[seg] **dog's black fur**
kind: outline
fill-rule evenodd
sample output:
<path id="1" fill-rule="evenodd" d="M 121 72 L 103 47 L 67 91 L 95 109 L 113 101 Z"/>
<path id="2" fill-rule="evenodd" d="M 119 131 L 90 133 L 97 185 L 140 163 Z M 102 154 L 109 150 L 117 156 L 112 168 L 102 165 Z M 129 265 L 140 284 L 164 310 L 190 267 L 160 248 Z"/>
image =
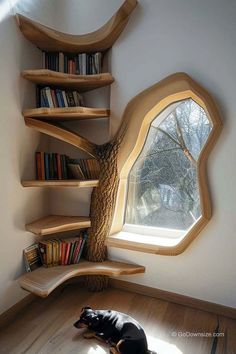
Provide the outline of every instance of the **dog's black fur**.
<path id="1" fill-rule="evenodd" d="M 102 339 L 111 345 L 111 348 L 115 348 L 115 351 L 111 350 L 111 353 L 132 354 L 157 354 L 154 352 L 149 351 L 147 345 L 147 341 L 145 333 L 143 329 L 137 321 L 131 317 L 125 314 L 116 311 L 110 310 L 94 310 L 89 307 L 86 307 L 82 309 L 81 315 L 79 320 L 74 323 L 75 328 L 87 328 L 94 333 L 94 337 Z"/>

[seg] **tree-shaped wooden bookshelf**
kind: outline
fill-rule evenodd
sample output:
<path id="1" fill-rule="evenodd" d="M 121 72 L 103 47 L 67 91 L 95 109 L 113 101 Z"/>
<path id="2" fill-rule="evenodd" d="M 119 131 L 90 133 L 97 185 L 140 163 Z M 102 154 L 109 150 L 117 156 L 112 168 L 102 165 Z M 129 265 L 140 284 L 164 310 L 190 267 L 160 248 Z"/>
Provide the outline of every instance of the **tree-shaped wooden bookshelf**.
<path id="1" fill-rule="evenodd" d="M 80 275 L 87 275 L 87 284 L 91 290 L 101 290 L 108 285 L 108 276 L 115 276 L 142 273 L 146 270 L 141 266 L 110 261 L 107 260 L 107 255 L 105 241 L 110 225 L 113 208 L 110 208 L 110 201 L 116 191 L 117 184 L 114 159 L 122 134 L 107 144 L 100 146 L 92 143 L 81 136 L 57 125 L 56 122 L 63 121 L 107 117 L 110 113 L 109 109 L 77 107 L 68 108 L 42 108 L 28 109 L 23 112 L 26 126 L 73 145 L 99 161 L 101 168 L 99 180 L 92 180 L 84 181 L 78 180 L 22 181 L 23 187 L 94 187 L 91 199 L 90 218 L 51 215 L 26 225 L 27 230 L 39 236 L 89 227 L 89 233 L 86 259 L 77 265 L 61 266 L 50 268 L 39 268 L 22 276 L 19 280 L 21 287 L 40 296 L 46 296 L 65 280 Z M 123 4 L 111 19 L 102 27 L 96 31 L 88 34 L 79 36 L 66 34 L 53 30 L 19 14 L 16 15 L 17 22 L 24 36 L 42 50 L 49 52 L 85 53 L 104 52 L 111 47 L 125 27 L 133 10 L 137 4 L 137 0 L 125 0 Z M 38 70 L 25 70 L 21 75 L 26 79 L 36 84 L 51 86 L 63 89 L 76 89 L 82 92 L 109 85 L 115 80 L 110 73 L 104 73 L 93 75 L 74 75 L 48 70 Z M 101 205 L 102 196 L 106 196 Z M 104 205 L 108 207 L 104 211 Z M 113 168 L 108 168 L 109 164 Z"/>

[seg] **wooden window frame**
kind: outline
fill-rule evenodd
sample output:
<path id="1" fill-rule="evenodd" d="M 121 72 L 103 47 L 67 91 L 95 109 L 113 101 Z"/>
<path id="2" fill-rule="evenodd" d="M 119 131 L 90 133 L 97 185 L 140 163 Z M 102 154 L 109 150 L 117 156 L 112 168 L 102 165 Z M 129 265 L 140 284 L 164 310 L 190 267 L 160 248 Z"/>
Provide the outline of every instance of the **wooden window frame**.
<path id="1" fill-rule="evenodd" d="M 168 77 L 157 84 L 139 94 L 129 103 L 124 113 L 123 122 L 126 122 L 126 132 L 120 149 L 117 165 L 119 176 L 119 184 L 110 235 L 107 239 L 107 245 L 114 247 L 156 254 L 169 255 L 177 255 L 183 252 L 196 237 L 209 221 L 212 215 L 212 210 L 209 189 L 207 182 L 207 159 L 222 129 L 222 124 L 219 111 L 216 103 L 210 93 L 185 73 L 177 73 Z M 128 180 L 129 173 L 134 163 L 138 157 L 145 143 L 151 122 L 170 105 L 186 99 L 192 99 L 203 108 L 212 124 L 212 129 L 199 157 L 197 167 L 199 187 L 200 200 L 202 215 L 179 243 L 169 246 L 164 246 L 156 242 L 150 243 L 145 243 L 145 235 L 142 242 L 131 241 L 127 238 L 118 236 L 123 228 L 127 194 Z"/>

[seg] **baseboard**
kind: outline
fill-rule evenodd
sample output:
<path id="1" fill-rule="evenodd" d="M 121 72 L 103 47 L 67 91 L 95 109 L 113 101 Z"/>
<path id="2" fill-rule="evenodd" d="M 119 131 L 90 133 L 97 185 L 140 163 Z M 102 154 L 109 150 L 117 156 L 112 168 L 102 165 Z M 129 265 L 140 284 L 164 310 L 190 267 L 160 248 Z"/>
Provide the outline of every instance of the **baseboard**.
<path id="1" fill-rule="evenodd" d="M 234 308 L 206 301 L 175 293 L 162 290 L 133 283 L 116 279 L 111 278 L 109 281 L 110 286 L 114 288 L 132 292 L 144 295 L 171 302 L 186 306 L 205 311 L 213 313 L 219 315 L 231 318 L 236 319 L 236 309 Z"/>
<path id="2" fill-rule="evenodd" d="M 0 315 L 0 329 L 7 326 L 8 324 L 14 320 L 15 316 L 33 301 L 36 297 L 35 295 L 31 294 L 28 295 L 14 305 Z"/>

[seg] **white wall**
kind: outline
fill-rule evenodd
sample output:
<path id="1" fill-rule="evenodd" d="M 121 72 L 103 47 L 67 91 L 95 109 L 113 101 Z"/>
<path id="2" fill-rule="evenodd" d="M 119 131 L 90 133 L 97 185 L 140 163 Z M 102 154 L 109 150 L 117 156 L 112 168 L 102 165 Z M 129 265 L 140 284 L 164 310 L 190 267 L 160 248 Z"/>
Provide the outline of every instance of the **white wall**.
<path id="1" fill-rule="evenodd" d="M 111 105 L 113 113 L 113 131 L 117 129 L 123 110 L 130 99 L 144 89 L 175 72 L 182 71 L 186 72 L 212 93 L 218 101 L 222 114 L 224 129 L 222 134 L 210 157 L 208 165 L 208 173 L 213 205 L 213 217 L 207 226 L 184 253 L 176 257 L 159 256 L 110 248 L 110 255 L 116 259 L 128 260 L 145 265 L 147 270 L 145 275 L 132 277 L 127 279 L 134 282 L 230 306 L 236 307 L 236 284 L 235 279 L 236 259 L 234 253 L 236 246 L 235 228 L 236 224 L 235 211 L 236 191 L 235 184 L 236 166 L 234 157 L 236 129 L 235 109 L 236 55 L 236 5 L 235 1 L 227 0 L 223 2 L 219 0 L 157 0 L 140 0 L 128 26 L 113 48 L 111 61 L 112 65 L 112 72 L 116 79 L 116 83 L 112 86 Z"/>
<path id="2" fill-rule="evenodd" d="M 41 189 L 26 189 L 21 186 L 20 180 L 24 178 L 34 178 L 34 152 L 40 147 L 47 146 L 47 140 L 41 135 L 25 127 L 21 111 L 23 107 L 35 107 L 34 86 L 24 81 L 20 76 L 21 69 L 41 67 L 41 55 L 39 50 L 37 49 L 22 36 L 12 15 L 16 9 L 11 9 L 10 3 L 18 6 L 19 11 L 24 11 L 43 19 L 49 18 L 50 6 L 44 7 L 46 1 L 37 1 L 21 0 L 17 5 L 15 1 L 0 0 L 0 108 L 1 124 L 0 137 L 0 214 L 0 313 L 13 305 L 27 294 L 25 291 L 21 290 L 16 280 L 24 271 L 24 267 L 22 255 L 22 250 L 34 241 L 33 235 L 25 231 L 24 224 L 47 214 L 46 194 Z"/>
<path id="3" fill-rule="evenodd" d="M 112 49 L 111 58 L 112 73 L 116 80 L 111 89 L 112 129 L 113 133 L 118 127 L 124 108 L 131 98 L 146 88 L 174 72 L 185 71 L 212 93 L 219 103 L 224 123 L 224 130 L 209 159 L 208 170 L 213 206 L 213 218 L 199 236 L 183 254 L 175 257 L 161 256 L 109 248 L 109 255 L 115 259 L 135 262 L 146 266 L 146 274 L 122 278 L 130 281 L 230 306 L 236 307 L 236 285 L 235 278 L 236 260 L 234 255 L 236 246 L 235 228 L 236 224 L 235 213 L 236 190 L 234 187 L 236 168 L 234 156 L 236 123 L 235 117 L 236 47 L 235 39 L 236 27 L 236 3 L 232 0 L 220 1 L 222 0 L 139 0 L 139 4 L 126 28 Z M 57 27 L 76 34 L 92 31 L 102 25 L 114 12 L 122 4 L 122 0 L 72 0 L 66 1 L 58 0 Z M 65 22 L 62 21 L 65 15 Z"/>

